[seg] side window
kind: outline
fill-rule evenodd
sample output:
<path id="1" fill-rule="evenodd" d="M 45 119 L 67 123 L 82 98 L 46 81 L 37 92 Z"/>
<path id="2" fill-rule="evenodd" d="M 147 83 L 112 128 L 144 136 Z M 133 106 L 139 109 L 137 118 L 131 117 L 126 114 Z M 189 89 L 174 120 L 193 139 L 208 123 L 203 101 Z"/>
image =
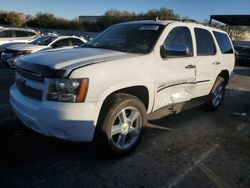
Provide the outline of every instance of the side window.
<path id="1" fill-rule="evenodd" d="M 28 32 L 24 31 L 20 31 L 16 30 L 15 33 L 16 33 L 16 37 L 28 37 L 29 36 Z"/>
<path id="2" fill-rule="evenodd" d="M 225 54 L 231 54 L 233 53 L 233 49 L 228 36 L 227 34 L 215 31 L 213 31 L 213 33 L 219 46 L 222 53 Z"/>
<path id="3" fill-rule="evenodd" d="M 1 31 L 0 34 L 0 38 L 9 38 L 13 37 L 12 32 L 12 30 L 3 30 L 5 31 Z"/>
<path id="4" fill-rule="evenodd" d="M 69 39 L 63 39 L 61 40 L 60 40 L 56 42 L 51 46 L 54 48 L 58 48 L 62 47 L 69 46 Z"/>
<path id="5" fill-rule="evenodd" d="M 191 34 L 189 28 L 185 27 L 177 27 L 173 29 L 172 29 L 168 35 L 164 43 L 164 45 L 165 47 L 170 44 L 182 44 L 186 45 L 189 49 L 192 55 L 193 55 L 193 47 Z"/>
<path id="6" fill-rule="evenodd" d="M 29 36 L 33 36 L 37 34 L 33 32 L 27 32 Z"/>
<path id="7" fill-rule="evenodd" d="M 198 56 L 214 55 L 216 52 L 216 50 L 213 38 L 210 32 L 204 29 L 199 28 L 195 28 L 194 30 L 196 39 L 197 53 Z"/>
<path id="8" fill-rule="evenodd" d="M 79 46 L 83 44 L 85 44 L 80 40 L 75 38 L 71 38 L 72 46 Z"/>

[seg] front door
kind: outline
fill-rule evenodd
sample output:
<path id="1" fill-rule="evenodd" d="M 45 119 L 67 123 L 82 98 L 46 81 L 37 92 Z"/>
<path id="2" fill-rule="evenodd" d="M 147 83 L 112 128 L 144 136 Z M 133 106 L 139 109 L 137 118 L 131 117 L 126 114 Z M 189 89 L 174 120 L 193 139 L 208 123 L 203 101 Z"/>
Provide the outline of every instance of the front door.
<path id="1" fill-rule="evenodd" d="M 166 50 L 170 46 L 176 46 L 180 45 L 184 46 L 188 48 L 190 53 L 187 55 L 180 55 L 170 56 L 165 58 L 161 57 L 160 59 L 159 66 L 157 72 L 158 73 L 157 78 L 156 96 L 155 100 L 154 111 L 165 106 L 182 102 L 190 100 L 192 97 L 193 92 L 195 88 L 195 80 L 196 68 L 195 61 L 193 55 L 193 43 L 191 33 L 189 28 L 185 26 L 179 26 L 177 27 L 173 27 L 167 35 L 163 45 Z"/>

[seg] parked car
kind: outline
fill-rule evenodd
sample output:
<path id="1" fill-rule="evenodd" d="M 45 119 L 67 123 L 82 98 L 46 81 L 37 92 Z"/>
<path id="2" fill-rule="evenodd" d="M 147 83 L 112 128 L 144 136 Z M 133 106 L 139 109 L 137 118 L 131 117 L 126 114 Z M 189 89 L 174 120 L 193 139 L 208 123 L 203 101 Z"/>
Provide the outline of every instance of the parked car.
<path id="1" fill-rule="evenodd" d="M 236 62 L 237 64 L 246 65 L 250 65 L 250 41 L 233 41 L 234 47 L 236 51 Z"/>
<path id="2" fill-rule="evenodd" d="M 140 141 L 149 116 L 154 112 L 164 109 L 173 114 L 177 113 L 183 110 L 190 104 L 198 99 L 205 103 L 206 108 L 210 110 L 216 110 L 222 102 L 225 91 L 225 87 L 233 71 L 235 58 L 232 43 L 226 32 L 199 24 L 175 21 L 139 21 L 122 23 L 112 26 L 84 45 L 80 48 L 70 49 L 39 53 L 22 57 L 17 60 L 16 83 L 10 88 L 10 102 L 16 114 L 26 126 L 42 134 L 72 141 L 90 141 L 97 140 L 102 146 L 115 155 L 124 155 L 134 150 Z"/>
<path id="3" fill-rule="evenodd" d="M 0 67 L 5 66 L 9 66 L 5 64 L 3 64 L 3 62 L 1 60 L 1 56 L 4 50 L 8 47 L 14 44 L 21 44 L 25 42 L 14 42 L 12 43 L 7 43 L 0 45 Z"/>
<path id="4" fill-rule="evenodd" d="M 19 44 L 11 45 L 5 49 L 3 53 L 2 52 L 1 60 L 4 64 L 8 64 L 9 67 L 15 68 L 14 60 L 18 57 L 40 51 L 51 49 L 66 47 L 70 47 L 70 48 L 74 47 L 79 46 L 87 42 L 85 39 L 79 37 L 73 36 L 66 36 L 50 35 L 46 35 L 48 36 L 43 36 L 29 43 L 25 44 Z"/>
<path id="5" fill-rule="evenodd" d="M 4 27 L 0 27 L 0 45 L 7 43 L 18 42 L 29 42 L 40 36 L 37 32 L 31 29 L 25 28 L 15 28 L 9 27 L 11 28 Z"/>

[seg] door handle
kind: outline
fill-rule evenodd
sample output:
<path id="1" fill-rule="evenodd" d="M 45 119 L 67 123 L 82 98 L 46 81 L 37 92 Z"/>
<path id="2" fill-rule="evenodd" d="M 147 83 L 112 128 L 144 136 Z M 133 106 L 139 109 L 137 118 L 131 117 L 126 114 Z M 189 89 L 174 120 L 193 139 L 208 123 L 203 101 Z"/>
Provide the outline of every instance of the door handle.
<path id="1" fill-rule="evenodd" d="M 216 61 L 212 63 L 215 65 L 218 65 L 222 63 L 218 61 Z"/>
<path id="2" fill-rule="evenodd" d="M 188 69 L 196 68 L 196 66 L 192 64 L 188 64 L 190 65 L 186 65 L 185 68 Z"/>

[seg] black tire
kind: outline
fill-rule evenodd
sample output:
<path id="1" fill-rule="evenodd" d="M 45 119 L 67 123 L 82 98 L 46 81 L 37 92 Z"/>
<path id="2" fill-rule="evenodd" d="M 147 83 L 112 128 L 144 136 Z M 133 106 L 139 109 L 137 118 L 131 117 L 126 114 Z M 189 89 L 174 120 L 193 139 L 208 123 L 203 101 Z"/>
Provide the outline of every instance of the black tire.
<path id="1" fill-rule="evenodd" d="M 207 97 L 206 101 L 204 105 L 204 106 L 206 110 L 213 111 L 217 109 L 221 104 L 223 100 L 225 92 L 225 85 L 226 85 L 224 77 L 218 76 L 210 93 Z"/>
<path id="2" fill-rule="evenodd" d="M 103 146 L 108 150 L 111 155 L 118 156 L 123 156 L 128 154 L 134 150 L 140 142 L 143 135 L 143 129 L 145 126 L 147 121 L 146 116 L 146 109 L 144 104 L 136 97 L 131 95 L 125 94 L 116 94 L 107 102 L 102 110 L 101 114 L 99 118 L 95 137 L 95 141 L 98 141 L 98 147 Z M 116 130 L 123 131 L 124 132 L 120 133 L 116 133 L 114 126 L 118 124 L 121 128 Z M 133 118 L 129 123 L 129 117 L 137 117 L 138 114 L 138 118 L 132 122 Z M 121 117 L 127 117 L 122 119 L 128 120 L 128 123 L 122 123 Z M 124 147 L 120 144 L 123 143 Z"/>

